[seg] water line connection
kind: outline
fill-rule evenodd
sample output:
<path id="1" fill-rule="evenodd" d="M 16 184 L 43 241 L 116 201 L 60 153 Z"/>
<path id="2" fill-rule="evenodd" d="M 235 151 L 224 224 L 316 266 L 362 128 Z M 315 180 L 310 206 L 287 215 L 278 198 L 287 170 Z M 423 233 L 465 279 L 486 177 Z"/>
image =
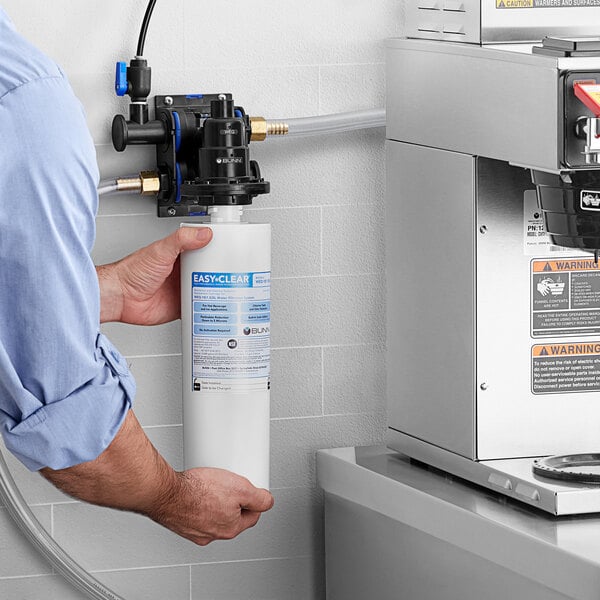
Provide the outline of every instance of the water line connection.
<path id="1" fill-rule="evenodd" d="M 342 113 L 277 120 L 266 119 L 262 117 L 250 117 L 252 128 L 252 141 L 262 141 L 274 137 L 303 137 L 333 134 L 373 128 L 385 127 L 386 112 L 384 108 L 378 108 Z M 112 179 L 106 179 L 99 182 L 98 191 L 99 196 L 121 193 L 131 193 L 138 192 L 143 195 L 152 195 L 160 192 L 160 177 L 155 171 L 143 171 L 136 175 L 130 175 Z"/>
<path id="2" fill-rule="evenodd" d="M 281 121 L 275 121 L 267 120 L 267 138 L 271 135 L 304 136 L 331 134 L 372 128 L 385 127 L 386 109 L 372 109 L 342 113 L 316 116 L 286 119 Z"/>

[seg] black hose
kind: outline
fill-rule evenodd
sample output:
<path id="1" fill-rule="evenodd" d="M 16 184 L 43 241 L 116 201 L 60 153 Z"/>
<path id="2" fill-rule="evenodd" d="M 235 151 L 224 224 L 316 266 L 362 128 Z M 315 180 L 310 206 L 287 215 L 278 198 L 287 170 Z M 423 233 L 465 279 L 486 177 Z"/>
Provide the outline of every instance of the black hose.
<path id="1" fill-rule="evenodd" d="M 141 58 L 143 55 L 144 48 L 146 36 L 149 24 L 155 4 L 156 4 L 156 0 L 150 0 L 147 7 L 143 20 L 139 35 L 136 56 Z"/>

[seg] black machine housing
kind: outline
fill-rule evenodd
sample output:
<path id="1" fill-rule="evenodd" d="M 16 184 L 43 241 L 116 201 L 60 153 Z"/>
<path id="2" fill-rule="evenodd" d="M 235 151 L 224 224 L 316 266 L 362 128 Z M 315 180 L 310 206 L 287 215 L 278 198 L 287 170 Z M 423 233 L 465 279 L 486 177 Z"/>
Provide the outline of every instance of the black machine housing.
<path id="1" fill-rule="evenodd" d="M 160 191 L 158 195 L 158 217 L 203 216 L 208 206 L 223 205 L 249 205 L 257 195 L 269 192 L 269 183 L 262 178 L 257 162 L 249 159 L 249 146 L 251 134 L 251 123 L 243 108 L 235 106 L 231 94 L 191 94 L 187 95 L 155 96 L 155 120 L 145 120 L 143 116 L 130 111 L 130 121 L 121 115 L 114 116 L 112 130 L 113 144 L 116 150 L 122 151 L 130 144 L 156 144 L 157 169 L 160 177 Z"/>
<path id="2" fill-rule="evenodd" d="M 552 243 L 556 245 L 598 253 L 600 246 L 600 169 L 598 163 L 588 164 L 585 157 L 586 134 L 582 125 L 596 116 L 575 96 L 574 87 L 575 82 L 600 82 L 600 73 L 596 70 L 565 70 L 561 75 L 560 81 L 562 89 L 559 97 L 560 117 L 562 124 L 562 158 L 560 162 L 561 172 L 551 173 L 532 170 L 532 181 L 536 186 L 539 206 L 542 211 L 546 230 Z M 533 54 L 568 57 L 600 57 L 600 38 L 585 37 L 579 38 L 560 38 L 546 37 L 541 46 L 532 47 Z"/>

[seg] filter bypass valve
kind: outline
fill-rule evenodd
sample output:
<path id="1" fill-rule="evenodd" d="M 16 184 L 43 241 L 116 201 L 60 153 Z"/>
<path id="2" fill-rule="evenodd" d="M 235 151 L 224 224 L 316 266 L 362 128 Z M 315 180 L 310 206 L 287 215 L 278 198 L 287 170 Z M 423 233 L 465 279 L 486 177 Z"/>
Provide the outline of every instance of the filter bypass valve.
<path id="1" fill-rule="evenodd" d="M 154 119 L 150 121 L 147 100 L 150 90 L 150 69 L 144 59 L 135 57 L 128 67 L 123 63 L 117 63 L 115 89 L 118 96 L 129 95 L 132 99 L 128 120 L 122 115 L 115 115 L 112 126 L 112 140 L 116 151 L 124 151 L 128 145 L 150 144 L 156 146 L 156 159 L 160 182 L 158 197 L 158 216 L 204 216 L 209 206 L 249 205 L 257 195 L 269 192 L 270 185 L 262 178 L 258 163 L 249 157 L 249 141 L 264 139 L 260 134 L 253 134 L 253 125 L 243 108 L 235 105 L 231 94 L 199 94 L 154 96 Z M 255 123 L 258 130 L 260 119 Z"/>

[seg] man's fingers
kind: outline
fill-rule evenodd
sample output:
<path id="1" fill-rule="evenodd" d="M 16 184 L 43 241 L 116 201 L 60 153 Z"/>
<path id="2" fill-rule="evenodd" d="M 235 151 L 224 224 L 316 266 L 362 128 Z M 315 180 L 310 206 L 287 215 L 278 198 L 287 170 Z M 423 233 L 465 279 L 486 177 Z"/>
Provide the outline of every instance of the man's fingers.
<path id="1" fill-rule="evenodd" d="M 262 513 L 258 512 L 243 510 L 240 517 L 240 524 L 241 528 L 242 528 L 240 532 L 247 529 L 255 526 L 259 519 Z"/>
<path id="2" fill-rule="evenodd" d="M 260 488 L 252 488 L 247 491 L 244 500 L 244 504 L 242 508 L 247 511 L 264 512 L 270 510 L 274 504 L 274 499 L 272 495 L 268 490 Z"/>

